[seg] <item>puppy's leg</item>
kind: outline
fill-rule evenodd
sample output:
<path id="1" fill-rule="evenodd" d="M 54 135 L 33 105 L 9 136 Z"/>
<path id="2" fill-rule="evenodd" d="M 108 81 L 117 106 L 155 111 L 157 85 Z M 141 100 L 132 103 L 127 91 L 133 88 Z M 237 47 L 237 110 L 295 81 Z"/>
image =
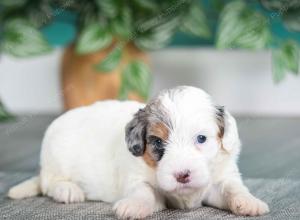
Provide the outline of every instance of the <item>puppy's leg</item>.
<path id="1" fill-rule="evenodd" d="M 234 180 L 225 180 L 223 183 L 223 195 L 224 199 L 226 202 L 229 209 L 234 213 L 238 215 L 243 215 L 256 216 L 265 214 L 269 212 L 269 209 L 267 204 L 259 199 L 252 195 L 247 188 L 243 183 L 240 177 L 238 177 Z"/>
<path id="2" fill-rule="evenodd" d="M 212 186 L 207 194 L 206 199 L 205 197 L 204 203 L 222 209 L 226 209 L 231 210 L 234 214 L 248 216 L 257 216 L 265 214 L 269 212 L 269 208 L 267 204 L 254 196 L 249 192 L 248 188 L 244 185 L 238 172 L 235 172 L 227 177 L 217 184 Z"/>
<path id="3" fill-rule="evenodd" d="M 127 196 L 121 199 L 114 204 L 113 209 L 116 213 L 119 218 L 125 219 L 129 218 L 130 219 L 137 219 L 144 218 L 150 215 L 154 212 L 162 210 L 165 208 L 164 203 L 162 196 L 153 190 L 152 187 L 145 183 L 140 183 L 133 188 L 129 189 Z"/>
<path id="4" fill-rule="evenodd" d="M 55 201 L 64 203 L 68 204 L 69 203 L 82 202 L 85 200 L 85 196 L 84 193 L 80 187 L 76 184 L 70 181 L 56 181 L 51 184 L 47 193 L 48 196 L 52 197 Z"/>

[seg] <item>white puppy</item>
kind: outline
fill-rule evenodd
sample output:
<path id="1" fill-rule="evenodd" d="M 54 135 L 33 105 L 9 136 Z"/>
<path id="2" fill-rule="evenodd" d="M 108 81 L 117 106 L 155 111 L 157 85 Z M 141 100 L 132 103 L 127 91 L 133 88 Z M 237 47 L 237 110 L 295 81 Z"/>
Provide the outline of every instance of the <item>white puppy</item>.
<path id="1" fill-rule="evenodd" d="M 199 207 L 204 204 L 223 209 L 227 209 L 238 215 L 248 215 L 253 216 L 265 214 L 269 211 L 267 204 L 254 197 L 243 184 L 237 165 L 237 160 L 240 149 L 240 144 L 235 119 L 223 108 L 214 104 L 208 94 L 199 89 L 191 87 L 178 87 L 162 92 L 146 105 L 132 101 L 103 101 L 87 107 L 82 107 L 68 112 L 57 119 L 51 124 L 46 133 L 43 141 L 41 154 L 40 175 L 11 188 L 8 194 L 11 198 L 18 199 L 37 195 L 41 193 L 63 203 L 82 202 L 86 200 L 99 200 L 115 204 L 113 208 L 120 218 L 143 218 L 167 207 L 179 208 L 181 209 Z"/>

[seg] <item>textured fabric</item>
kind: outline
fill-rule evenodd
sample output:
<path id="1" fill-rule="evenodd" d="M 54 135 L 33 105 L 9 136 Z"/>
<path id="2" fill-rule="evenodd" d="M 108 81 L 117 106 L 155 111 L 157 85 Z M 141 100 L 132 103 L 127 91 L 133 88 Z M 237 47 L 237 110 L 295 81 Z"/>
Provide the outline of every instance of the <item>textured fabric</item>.
<path id="1" fill-rule="evenodd" d="M 184 219 L 188 220 L 215 219 L 276 219 L 280 220 L 291 219 L 300 219 L 300 180 L 287 178 L 285 179 L 249 179 L 245 180 L 246 185 L 248 186 L 253 194 L 267 202 L 271 208 L 271 213 L 265 216 L 257 217 L 238 217 L 228 212 L 208 207 L 203 207 L 192 210 L 167 210 L 157 213 L 146 219 Z M 53 202 L 51 199 L 44 197 L 37 197 L 21 200 L 11 200 L 5 197 L 8 187 L 29 177 L 33 173 L 0 173 L 0 219 L 27 220 L 31 220 L 40 219 L 45 220 L 62 219 L 66 220 L 83 219 L 116 219 L 114 214 L 111 209 L 111 205 L 101 202 L 89 202 L 65 205 Z"/>

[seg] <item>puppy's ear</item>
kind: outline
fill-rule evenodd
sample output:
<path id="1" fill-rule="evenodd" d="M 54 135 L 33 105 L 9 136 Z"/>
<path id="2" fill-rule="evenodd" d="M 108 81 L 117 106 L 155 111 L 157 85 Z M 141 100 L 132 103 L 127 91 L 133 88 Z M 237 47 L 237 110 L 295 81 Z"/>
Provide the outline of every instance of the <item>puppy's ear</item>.
<path id="1" fill-rule="evenodd" d="M 219 131 L 219 136 L 221 139 L 223 149 L 229 153 L 238 154 L 240 150 L 240 141 L 237 128 L 236 121 L 232 115 L 222 106 L 218 106 L 216 107 L 217 111 L 217 122 L 219 127 L 220 133 Z"/>
<path id="2" fill-rule="evenodd" d="M 145 138 L 146 134 L 146 125 L 147 127 L 146 113 L 144 109 L 140 109 L 134 116 L 132 120 L 126 125 L 125 132 L 125 138 L 129 151 L 135 156 L 140 156 L 144 154 L 146 142 Z"/>

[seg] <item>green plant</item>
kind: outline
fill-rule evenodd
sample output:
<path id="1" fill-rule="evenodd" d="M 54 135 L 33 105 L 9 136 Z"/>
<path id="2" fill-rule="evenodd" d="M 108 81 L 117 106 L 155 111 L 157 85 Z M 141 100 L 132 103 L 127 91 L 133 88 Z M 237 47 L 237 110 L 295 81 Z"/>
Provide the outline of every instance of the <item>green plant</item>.
<path id="1" fill-rule="evenodd" d="M 102 73 L 108 73 L 118 66 L 120 60 L 123 54 L 122 50 L 127 43 L 132 43 L 141 50 L 150 50 L 159 49 L 166 46 L 170 41 L 175 32 L 181 27 L 181 30 L 187 33 L 202 37 L 210 37 L 210 31 L 202 9 L 198 2 L 190 0 L 170 0 L 166 1 L 152 0 L 154 1 L 138 0 L 127 1 L 121 0 L 96 0 L 84 5 L 74 3 L 72 7 L 79 11 L 79 21 L 78 25 L 80 30 L 76 45 L 76 51 L 80 54 L 84 54 L 103 49 L 109 46 L 113 41 L 117 42 L 115 48 L 108 54 L 106 58 L 94 67 Z M 126 98 L 129 91 L 133 91 L 139 93 L 143 98 L 147 99 L 150 88 L 150 72 L 147 66 L 139 60 L 132 60 L 128 65 L 123 68 L 122 83 L 120 90 L 120 98 Z"/>
<path id="2" fill-rule="evenodd" d="M 286 27 L 291 31 L 300 31 L 300 1 L 296 0 L 261 0 L 262 5 L 267 9 L 276 13 L 276 14 L 271 15 L 272 17 L 277 16 L 279 15 L 282 19 Z"/>
<path id="3" fill-rule="evenodd" d="M 75 40 L 76 52 L 80 54 L 92 53 L 106 48 L 113 43 L 117 46 L 109 53 L 105 59 L 95 66 L 99 73 L 108 74 L 117 67 L 123 55 L 123 49 L 125 44 L 132 43 L 141 50 L 150 50 L 162 48 L 168 44 L 176 31 L 181 27 L 181 31 L 190 34 L 202 37 L 210 37 L 210 32 L 204 12 L 198 2 L 191 0 L 171 0 L 163 1 L 155 0 L 151 1 L 145 0 L 91 0 L 87 1 L 71 0 L 17 0 L 13 1 L 7 0 L 0 1 L 0 22 L 1 32 L 0 47 L 1 51 L 18 57 L 22 57 L 33 56 L 43 54 L 51 51 L 51 47 L 40 32 L 40 28 L 50 23 L 57 14 L 62 13 L 67 10 L 75 12 L 78 15 L 76 25 L 78 32 Z M 122 83 L 120 90 L 120 98 L 125 99 L 129 91 L 136 92 L 146 99 L 149 93 L 151 80 L 149 68 L 140 60 L 132 60 L 128 65 L 123 68 Z"/>
<path id="4" fill-rule="evenodd" d="M 41 19 L 40 17 L 44 16 L 47 18 L 50 11 L 46 4 L 41 4 L 40 2 L 36 1 L 14 0 L 16 1 L 5 0 L 0 1 L 0 26 L 1 30 L 0 41 L 0 51 L 6 53 L 19 57 L 24 57 L 38 55 L 49 52 L 51 51 L 51 47 L 41 33 L 38 28 L 42 26 Z"/>
<path id="5" fill-rule="evenodd" d="M 151 1 L 143 0 L 92 0 L 88 1 L 64 0 L 51 1 L 47 0 L 20 0 L 12 2 L 8 0 L 5 0 L 1 3 L 4 8 L 3 15 L 0 19 L 3 24 L 3 30 L 2 51 L 19 57 L 41 54 L 50 51 L 50 47 L 37 29 L 50 22 L 55 15 L 53 11 L 57 9 L 74 11 L 78 14 L 77 21 L 78 34 L 75 43 L 76 53 L 81 54 L 92 53 L 106 48 L 116 41 L 115 47 L 102 62 L 94 67 L 100 72 L 109 74 L 119 63 L 123 54 L 122 51 L 124 45 L 128 43 L 132 43 L 142 50 L 150 50 L 162 48 L 168 44 L 176 31 L 180 28 L 183 32 L 202 37 L 210 37 L 210 31 L 206 21 L 205 15 L 199 3 L 191 0 L 171 0 L 163 1 L 155 0 Z M 123 68 L 124 74 L 120 91 L 120 97 L 126 97 L 127 91 L 134 91 L 139 93 L 142 97 L 147 98 L 149 89 L 150 78 L 147 66 L 142 64 L 140 60 L 132 60 L 128 65 Z M 147 76 L 141 76 L 141 74 L 147 74 Z M 136 78 L 131 80 L 128 78 Z"/>
<path id="6" fill-rule="evenodd" d="M 223 49 L 226 48 L 234 48 L 257 49 L 271 48 L 272 52 L 272 66 L 273 78 L 275 82 L 279 82 L 285 78 L 287 72 L 290 72 L 296 75 L 299 74 L 299 64 L 300 60 L 299 55 L 299 45 L 297 41 L 289 39 L 283 40 L 279 38 L 276 34 L 271 32 L 271 23 L 273 19 L 282 19 L 287 29 L 294 31 L 300 31 L 300 1 L 296 0 L 292 1 L 286 0 L 261 0 L 261 5 L 272 12 L 268 15 L 265 15 L 262 10 L 257 8 L 256 5 L 250 4 L 249 1 L 239 0 L 228 2 L 224 7 L 220 15 L 220 19 L 217 32 L 216 43 L 217 48 Z"/>
<path id="7" fill-rule="evenodd" d="M 178 31 L 204 38 L 213 38 L 218 49 L 230 48 L 261 49 L 272 48 L 272 57 L 273 77 L 275 82 L 281 81 L 288 72 L 299 74 L 299 47 L 298 42 L 289 39 L 285 40 L 280 39 L 271 29 L 271 23 L 273 19 L 282 19 L 287 28 L 292 31 L 300 31 L 300 0 L 263 0 L 259 1 L 233 0 L 225 0 L 203 1 L 204 9 L 197 0 L 91 0 L 87 1 L 71 0 L 1 0 L 0 5 L 0 51 L 20 57 L 39 55 L 51 51 L 51 47 L 41 33 L 40 28 L 52 21 L 55 16 L 66 11 L 72 11 L 76 13 L 77 17 L 76 27 L 78 32 L 75 41 L 75 46 L 77 54 L 86 54 L 104 49 L 113 44 L 116 45 L 105 59 L 94 66 L 101 74 L 108 74 L 117 67 L 123 55 L 123 49 L 126 44 L 132 43 L 141 50 L 148 50 L 159 49 L 166 46 L 171 40 L 173 35 Z M 144 98 L 148 97 L 151 79 L 148 67 L 140 60 L 133 60 L 123 67 L 122 82 L 120 90 L 120 98 L 126 98 L 129 91 L 137 92 Z M 213 25 L 217 26 L 215 32 Z M 206 15 L 204 11 L 210 11 Z"/>

